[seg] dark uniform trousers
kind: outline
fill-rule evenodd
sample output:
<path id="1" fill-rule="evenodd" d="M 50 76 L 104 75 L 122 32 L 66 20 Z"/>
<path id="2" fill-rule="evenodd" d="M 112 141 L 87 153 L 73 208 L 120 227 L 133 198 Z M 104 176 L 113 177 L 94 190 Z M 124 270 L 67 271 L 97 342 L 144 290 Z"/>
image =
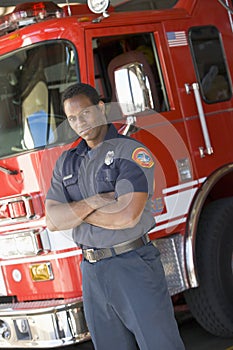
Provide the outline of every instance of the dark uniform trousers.
<path id="1" fill-rule="evenodd" d="M 90 263 L 84 260 L 82 261 L 83 287 L 83 296 L 84 300 L 86 321 L 91 334 L 92 340 L 96 350 L 135 350 L 139 348 L 141 350 L 184 350 L 184 346 L 180 336 L 175 318 L 171 299 L 168 292 L 163 268 L 160 259 L 158 250 L 150 243 L 142 247 L 133 251 L 109 258 L 104 259 L 95 263 Z"/>

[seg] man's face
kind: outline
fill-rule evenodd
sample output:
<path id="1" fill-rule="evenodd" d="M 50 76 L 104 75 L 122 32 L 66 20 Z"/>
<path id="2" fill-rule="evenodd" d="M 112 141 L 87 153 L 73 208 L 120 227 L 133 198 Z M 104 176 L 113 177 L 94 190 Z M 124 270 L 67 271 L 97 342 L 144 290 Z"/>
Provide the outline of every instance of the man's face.
<path id="1" fill-rule="evenodd" d="M 102 141 L 102 135 L 103 125 L 106 125 L 106 119 L 104 113 L 104 104 L 101 100 L 98 105 L 93 105 L 88 97 L 84 95 L 78 95 L 64 101 L 64 110 L 71 128 L 81 137 L 86 140 L 87 143 L 93 142 L 97 143 Z"/>

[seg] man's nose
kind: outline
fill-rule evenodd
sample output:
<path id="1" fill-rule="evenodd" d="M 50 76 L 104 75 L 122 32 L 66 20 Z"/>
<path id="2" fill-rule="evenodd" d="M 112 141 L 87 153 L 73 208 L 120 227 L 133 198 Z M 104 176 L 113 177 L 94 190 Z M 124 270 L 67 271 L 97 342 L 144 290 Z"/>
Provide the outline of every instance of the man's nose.
<path id="1" fill-rule="evenodd" d="M 77 115 L 75 119 L 75 124 L 77 125 L 81 125 L 85 123 L 85 117 L 81 114 L 79 115 Z"/>

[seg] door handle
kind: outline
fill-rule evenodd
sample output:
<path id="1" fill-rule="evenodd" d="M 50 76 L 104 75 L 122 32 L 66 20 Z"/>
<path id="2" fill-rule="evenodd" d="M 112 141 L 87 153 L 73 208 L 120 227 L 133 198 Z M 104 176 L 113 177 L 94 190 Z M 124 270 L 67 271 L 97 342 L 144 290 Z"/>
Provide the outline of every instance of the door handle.
<path id="1" fill-rule="evenodd" d="M 206 123 L 206 119 L 203 108 L 200 94 L 199 87 L 198 83 L 192 83 L 192 84 L 191 88 L 189 84 L 185 84 L 185 88 L 188 95 L 193 89 L 196 104 L 203 135 L 205 144 L 205 148 L 203 147 L 199 147 L 199 150 L 201 158 L 205 157 L 206 153 L 207 155 L 211 155 L 214 153 L 213 148 L 211 144 L 208 128 Z"/>

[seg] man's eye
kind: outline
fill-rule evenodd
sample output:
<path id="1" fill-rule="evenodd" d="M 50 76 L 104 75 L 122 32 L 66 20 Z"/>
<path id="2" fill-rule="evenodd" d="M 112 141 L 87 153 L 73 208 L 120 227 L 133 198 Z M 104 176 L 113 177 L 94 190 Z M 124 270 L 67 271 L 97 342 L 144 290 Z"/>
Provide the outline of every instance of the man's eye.
<path id="1" fill-rule="evenodd" d="M 76 117 L 74 116 L 70 117 L 68 117 L 68 121 L 70 122 L 74 122 L 76 119 Z"/>
<path id="2" fill-rule="evenodd" d="M 82 112 L 82 116 L 86 116 L 91 112 L 89 111 L 91 110 L 87 109 Z"/>

